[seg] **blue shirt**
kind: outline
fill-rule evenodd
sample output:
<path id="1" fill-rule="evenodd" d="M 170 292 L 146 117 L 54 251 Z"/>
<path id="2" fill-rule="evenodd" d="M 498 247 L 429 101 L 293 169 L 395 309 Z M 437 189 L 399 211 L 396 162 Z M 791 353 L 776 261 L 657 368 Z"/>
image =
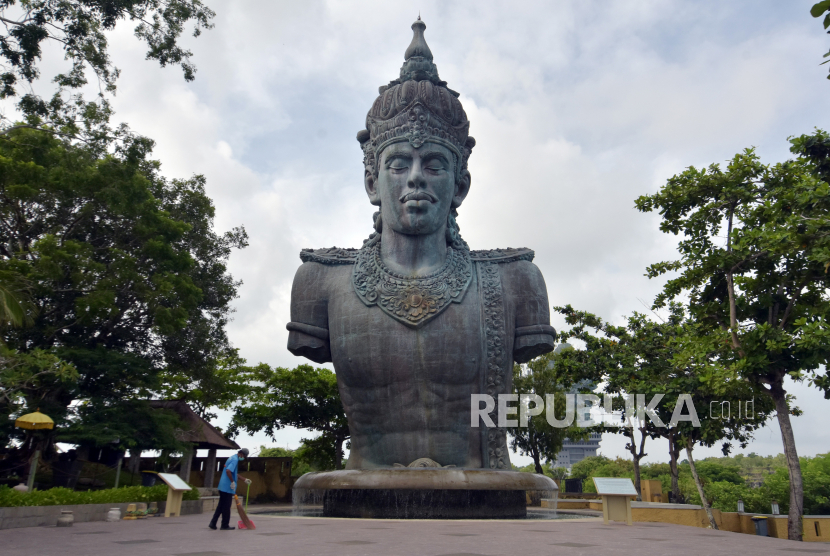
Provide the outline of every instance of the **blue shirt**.
<path id="1" fill-rule="evenodd" d="M 234 491 L 231 487 L 231 481 L 227 475 L 226 470 L 230 470 L 233 477 L 233 482 L 237 483 L 237 472 L 239 461 L 239 457 L 237 453 L 227 459 L 223 468 L 218 488 L 220 491 L 228 493 L 234 493 Z"/>

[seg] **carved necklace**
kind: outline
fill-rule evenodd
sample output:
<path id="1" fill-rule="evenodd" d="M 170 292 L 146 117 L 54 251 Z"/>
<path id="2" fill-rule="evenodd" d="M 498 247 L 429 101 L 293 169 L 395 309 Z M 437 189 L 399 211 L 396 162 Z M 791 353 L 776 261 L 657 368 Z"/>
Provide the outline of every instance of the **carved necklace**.
<path id="1" fill-rule="evenodd" d="M 380 258 L 379 242 L 373 245 L 364 247 L 358 252 L 352 278 L 354 290 L 363 303 L 369 306 L 378 305 L 387 315 L 412 328 L 417 328 L 440 313 L 453 302 L 460 303 L 472 279 L 472 264 L 469 251 L 448 248 L 445 264 L 435 273 L 421 277 L 411 277 L 395 273 L 388 269 Z"/>

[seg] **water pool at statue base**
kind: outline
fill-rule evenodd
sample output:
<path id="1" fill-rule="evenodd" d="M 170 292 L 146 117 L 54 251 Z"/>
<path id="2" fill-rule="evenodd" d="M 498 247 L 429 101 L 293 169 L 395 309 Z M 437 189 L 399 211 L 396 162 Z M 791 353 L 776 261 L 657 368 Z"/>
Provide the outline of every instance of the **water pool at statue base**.
<path id="1" fill-rule="evenodd" d="M 592 515 L 580 514 L 549 510 L 537 508 L 527 508 L 526 516 L 514 518 L 506 518 L 509 520 L 557 520 L 580 519 L 596 517 Z M 285 517 L 318 517 L 316 518 L 333 517 L 324 515 L 322 506 L 316 507 L 307 507 L 301 510 L 292 510 L 288 509 L 252 514 L 252 516 L 261 515 Z M 398 519 L 391 516 L 387 518 L 382 517 L 366 518 L 364 519 Z M 490 518 L 493 519 L 505 519 L 503 518 Z M 457 518 L 460 519 L 470 519 L 468 518 Z"/>
<path id="2" fill-rule="evenodd" d="M 558 488 L 554 481 L 542 475 L 502 470 L 451 468 L 383 468 L 364 470 L 344 470 L 304 474 L 295 482 L 292 493 L 295 515 L 304 515 L 308 508 L 321 508 L 324 517 L 399 519 L 526 519 L 528 505 L 537 505 L 542 498 L 553 501 L 549 512 L 555 512 Z"/>

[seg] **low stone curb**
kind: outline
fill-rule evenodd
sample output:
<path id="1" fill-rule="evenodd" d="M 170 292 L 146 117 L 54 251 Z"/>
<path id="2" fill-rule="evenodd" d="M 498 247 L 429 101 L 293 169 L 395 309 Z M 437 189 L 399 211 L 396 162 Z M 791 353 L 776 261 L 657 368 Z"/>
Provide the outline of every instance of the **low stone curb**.
<path id="1" fill-rule="evenodd" d="M 123 517 L 130 503 L 109 503 L 102 504 L 38 506 L 0 507 L 0 530 L 15 528 L 45 526 L 55 526 L 62 511 L 68 510 L 73 512 L 74 522 L 106 521 L 107 513 L 111 508 L 119 508 Z M 201 514 L 203 510 L 203 500 L 184 500 L 182 504 L 181 515 L 196 514 Z M 160 515 L 164 513 L 166 502 L 157 502 Z"/>

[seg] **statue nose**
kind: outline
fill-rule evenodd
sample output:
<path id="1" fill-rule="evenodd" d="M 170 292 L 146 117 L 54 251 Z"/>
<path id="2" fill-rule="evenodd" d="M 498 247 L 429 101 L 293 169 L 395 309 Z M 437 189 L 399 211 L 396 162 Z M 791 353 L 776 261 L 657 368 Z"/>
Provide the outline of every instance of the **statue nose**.
<path id="1" fill-rule="evenodd" d="M 421 163 L 417 161 L 412 164 L 407 182 L 407 185 L 412 188 L 416 189 L 425 187 L 426 182 Z"/>

